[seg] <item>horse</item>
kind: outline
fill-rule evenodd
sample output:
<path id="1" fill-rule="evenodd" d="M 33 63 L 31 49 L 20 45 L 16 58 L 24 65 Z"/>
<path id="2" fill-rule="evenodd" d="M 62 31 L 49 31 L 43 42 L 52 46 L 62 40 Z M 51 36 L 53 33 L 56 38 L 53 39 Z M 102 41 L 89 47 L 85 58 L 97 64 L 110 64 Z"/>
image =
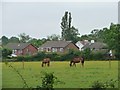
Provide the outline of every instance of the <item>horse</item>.
<path id="1" fill-rule="evenodd" d="M 50 64 L 50 58 L 44 58 L 42 62 L 42 68 L 45 64 L 46 67 L 46 63 L 49 68 Z"/>
<path id="2" fill-rule="evenodd" d="M 74 65 L 75 67 L 76 65 L 76 63 L 80 63 L 81 62 L 83 68 L 84 66 L 84 58 L 82 57 L 76 57 L 74 58 L 70 61 L 70 67 Z"/>

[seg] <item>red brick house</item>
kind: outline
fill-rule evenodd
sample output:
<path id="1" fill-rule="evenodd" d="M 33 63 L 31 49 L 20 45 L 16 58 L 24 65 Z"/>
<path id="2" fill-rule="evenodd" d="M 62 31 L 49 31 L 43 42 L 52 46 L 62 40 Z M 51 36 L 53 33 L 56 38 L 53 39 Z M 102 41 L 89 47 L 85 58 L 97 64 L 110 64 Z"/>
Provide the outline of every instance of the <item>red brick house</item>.
<path id="1" fill-rule="evenodd" d="M 36 47 L 29 43 L 8 43 L 6 46 L 7 48 L 12 50 L 12 54 L 19 56 L 24 55 L 33 55 L 37 53 L 38 51 L 38 49 Z"/>
<path id="2" fill-rule="evenodd" d="M 75 50 L 79 50 L 79 49 L 76 45 L 69 41 L 47 41 L 47 42 L 43 44 L 43 45 L 39 47 L 39 51 L 52 52 L 63 53 L 67 52 L 71 49 Z"/>

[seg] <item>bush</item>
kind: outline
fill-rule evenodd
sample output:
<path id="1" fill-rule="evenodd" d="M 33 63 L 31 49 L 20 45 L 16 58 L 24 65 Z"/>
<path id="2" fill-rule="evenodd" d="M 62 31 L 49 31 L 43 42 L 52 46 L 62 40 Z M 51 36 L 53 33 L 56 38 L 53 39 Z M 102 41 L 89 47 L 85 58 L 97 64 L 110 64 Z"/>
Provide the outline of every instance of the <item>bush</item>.
<path id="1" fill-rule="evenodd" d="M 92 84 L 92 88 L 94 88 L 94 90 L 103 90 L 109 88 L 115 88 L 115 86 L 118 81 L 119 80 L 114 80 L 112 79 L 108 81 L 104 83 L 105 82 L 96 81 Z"/>
<path id="2" fill-rule="evenodd" d="M 95 81 L 92 86 L 93 89 L 94 87 L 94 90 L 102 90 L 100 89 L 104 90 L 101 88 L 105 88 L 105 87 L 103 83 L 99 81 Z"/>
<path id="3" fill-rule="evenodd" d="M 21 61 L 25 60 L 24 57 L 25 56 L 18 56 L 17 59 L 17 61 Z"/>

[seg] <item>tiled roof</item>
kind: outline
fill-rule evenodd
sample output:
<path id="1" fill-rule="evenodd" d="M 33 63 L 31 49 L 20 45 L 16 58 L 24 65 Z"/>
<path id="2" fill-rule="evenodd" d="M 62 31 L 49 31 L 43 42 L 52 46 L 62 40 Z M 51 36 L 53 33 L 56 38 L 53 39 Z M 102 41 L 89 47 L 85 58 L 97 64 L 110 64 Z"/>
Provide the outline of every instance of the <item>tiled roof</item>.
<path id="1" fill-rule="evenodd" d="M 21 50 L 28 46 L 30 43 L 9 43 L 5 46 L 8 48 L 14 50 L 12 49 L 17 49 Z"/>
<path id="2" fill-rule="evenodd" d="M 107 46 L 105 43 L 97 42 L 93 43 L 87 44 L 82 48 L 87 49 L 85 48 L 96 49 L 100 49 L 108 47 Z"/>
<path id="3" fill-rule="evenodd" d="M 67 45 L 71 43 L 70 41 L 47 41 L 47 42 L 43 44 L 40 48 L 51 47 L 63 47 L 63 48 L 67 46 Z"/>

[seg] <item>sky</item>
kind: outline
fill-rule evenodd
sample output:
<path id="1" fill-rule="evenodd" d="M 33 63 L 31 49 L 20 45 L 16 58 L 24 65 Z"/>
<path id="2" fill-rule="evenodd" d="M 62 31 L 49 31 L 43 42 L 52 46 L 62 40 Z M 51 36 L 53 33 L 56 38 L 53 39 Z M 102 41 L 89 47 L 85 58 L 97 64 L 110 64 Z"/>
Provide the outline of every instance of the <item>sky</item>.
<path id="1" fill-rule="evenodd" d="M 96 2 L 93 0 L 90 2 L 89 0 L 89 2 L 85 0 L 84 2 L 81 0 L 81 2 L 75 2 L 71 1 L 63 2 L 58 2 L 52 1 L 54 2 L 48 2 L 48 0 L 44 0 L 47 2 L 39 2 L 35 0 L 35 1 L 30 0 L 25 2 L 26 1 L 20 0 L 22 1 L 17 0 L 13 0 L 7 1 L 9 0 L 4 0 L 1 5 L 1 2 L 0 5 L 0 26 L 3 28 L 0 28 L 2 32 L 0 32 L 1 33 L 9 38 L 13 36 L 17 36 L 21 33 L 25 33 L 33 38 L 45 38 L 53 34 L 61 35 L 61 31 L 62 31 L 60 27 L 61 20 L 65 12 L 66 11 L 71 12 L 72 16 L 72 25 L 76 27 L 79 31 L 80 35 L 90 34 L 90 32 L 94 29 L 101 29 L 105 27 L 109 27 L 111 22 L 114 23 L 118 23 L 118 4 L 117 0 L 112 0 L 104 2 L 105 0 L 102 2 Z"/>

